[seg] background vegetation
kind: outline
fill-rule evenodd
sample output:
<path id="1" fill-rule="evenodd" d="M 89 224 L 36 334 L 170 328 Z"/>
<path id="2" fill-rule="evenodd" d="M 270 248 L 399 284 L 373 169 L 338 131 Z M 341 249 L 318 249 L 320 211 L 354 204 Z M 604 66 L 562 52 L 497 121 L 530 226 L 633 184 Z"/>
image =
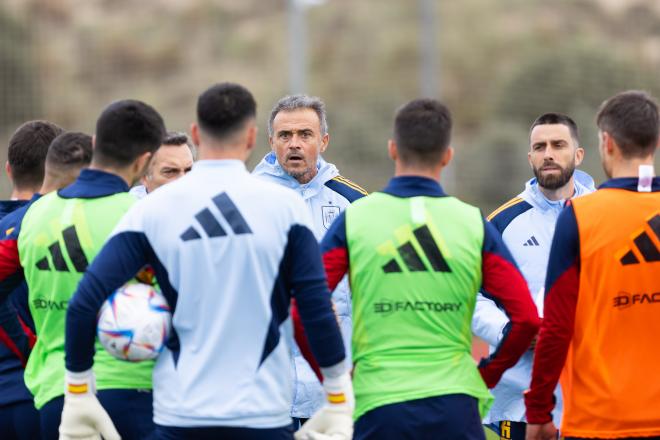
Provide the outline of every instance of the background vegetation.
<path id="1" fill-rule="evenodd" d="M 241 82 L 254 92 L 259 104 L 261 132 L 259 148 L 250 166 L 267 153 L 266 118 L 273 103 L 287 92 L 289 62 L 286 0 L 145 0 L 4 0 L 0 9 L 0 145 L 6 150 L 6 140 L 21 121 L 32 118 L 48 118 L 70 129 L 92 132 L 99 111 L 112 100 L 129 97 L 142 99 L 154 105 L 164 115 L 169 129 L 186 130 L 193 118 L 196 96 L 209 84 L 227 80 Z M 435 2 L 435 17 L 439 65 L 437 94 L 451 107 L 454 116 L 456 159 L 444 183 L 450 192 L 480 206 L 486 213 L 519 192 L 531 173 L 526 161 L 528 126 L 535 117 L 548 110 L 571 114 L 580 126 L 587 157 L 584 167 L 600 182 L 604 179 L 598 160 L 594 115 L 601 101 L 621 89 L 644 88 L 660 97 L 660 3 L 656 0 L 463 0 Z M 395 108 L 420 94 L 419 10 L 417 0 L 332 0 L 307 10 L 305 21 L 308 31 L 308 93 L 322 97 L 328 105 L 331 142 L 326 158 L 337 164 L 344 175 L 372 191 L 384 185 L 392 171 L 385 149 Z M 6 178 L 1 192 L 8 194 Z"/>

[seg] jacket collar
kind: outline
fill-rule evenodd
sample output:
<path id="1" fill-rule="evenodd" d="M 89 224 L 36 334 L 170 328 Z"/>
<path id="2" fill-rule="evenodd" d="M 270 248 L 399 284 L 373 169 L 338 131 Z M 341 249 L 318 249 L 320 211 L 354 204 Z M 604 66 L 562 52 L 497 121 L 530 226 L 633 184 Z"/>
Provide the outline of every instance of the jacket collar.
<path id="1" fill-rule="evenodd" d="M 418 176 L 400 176 L 392 178 L 382 192 L 398 197 L 413 197 L 417 196 L 440 197 L 447 196 L 438 181 L 429 178 Z"/>
<path id="2" fill-rule="evenodd" d="M 599 189 L 609 188 L 622 189 L 637 192 L 638 188 L 638 177 L 625 177 L 623 178 L 616 178 L 610 179 L 606 181 L 599 186 Z M 660 177 L 654 177 L 652 181 L 652 192 L 656 192 L 660 191 Z"/>
<path id="3" fill-rule="evenodd" d="M 120 177 L 114 174 L 99 170 L 83 169 L 74 183 L 58 191 L 59 196 L 65 198 L 95 198 L 109 196 L 118 193 L 129 191 L 129 185 Z"/>
<path id="4" fill-rule="evenodd" d="M 561 211 L 565 205 L 566 200 L 559 200 L 555 201 L 547 199 L 540 189 L 536 178 L 532 178 L 525 184 L 525 189 L 519 196 L 534 207 L 543 211 L 550 210 Z M 573 198 L 581 196 L 589 193 L 595 191 L 595 185 L 593 179 L 590 175 L 580 170 L 575 170 L 573 177 L 574 179 L 574 193 Z"/>
<path id="5" fill-rule="evenodd" d="M 305 184 L 301 184 L 295 179 L 286 173 L 277 161 L 275 153 L 270 151 L 255 168 L 253 172 L 254 175 L 265 178 L 276 183 L 298 191 L 303 191 L 306 198 L 314 195 L 322 190 L 326 182 L 327 182 L 340 174 L 337 169 L 333 164 L 326 162 L 320 155 L 317 162 L 317 174 L 311 181 Z"/>

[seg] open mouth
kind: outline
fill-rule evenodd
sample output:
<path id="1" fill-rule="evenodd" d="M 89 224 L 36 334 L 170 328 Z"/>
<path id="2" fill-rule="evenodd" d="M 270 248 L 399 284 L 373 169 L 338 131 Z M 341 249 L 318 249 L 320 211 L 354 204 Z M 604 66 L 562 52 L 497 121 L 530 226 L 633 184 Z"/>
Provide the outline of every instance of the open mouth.
<path id="1" fill-rule="evenodd" d="M 292 154 L 287 158 L 287 162 L 298 163 L 304 161 L 304 157 L 301 155 L 296 154 Z"/>

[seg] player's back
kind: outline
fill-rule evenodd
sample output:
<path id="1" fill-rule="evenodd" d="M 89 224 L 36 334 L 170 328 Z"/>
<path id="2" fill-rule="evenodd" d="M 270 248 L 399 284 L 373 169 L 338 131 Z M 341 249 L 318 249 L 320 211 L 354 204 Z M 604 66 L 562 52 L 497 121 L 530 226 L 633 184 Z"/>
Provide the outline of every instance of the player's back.
<path id="1" fill-rule="evenodd" d="M 660 332 L 660 213 L 660 192 L 655 183 L 653 192 L 638 192 L 626 187 L 626 181 L 635 179 L 614 179 L 615 184 L 573 201 L 579 234 L 580 260 L 580 286 L 575 321 L 575 332 L 562 379 L 565 396 L 565 412 L 564 431 L 569 435 L 595 437 L 660 435 L 657 401 L 660 394 L 660 382 L 654 379 L 660 359 L 657 349 L 657 336 Z"/>
<path id="2" fill-rule="evenodd" d="M 29 289 L 30 311 L 33 317 L 38 338 L 28 362 L 25 377 L 26 384 L 35 397 L 35 405 L 39 408 L 52 399 L 63 394 L 65 322 L 67 305 L 88 265 L 94 258 L 121 217 L 134 202 L 134 198 L 126 193 L 125 184 L 119 177 L 99 171 L 84 170 L 79 179 L 72 185 L 58 192 L 49 193 L 35 202 L 26 213 L 18 237 L 18 246 L 21 263 Z M 96 356 L 96 389 L 149 389 L 151 385 L 151 363 L 129 364 L 114 359 L 98 345 Z"/>
<path id="3" fill-rule="evenodd" d="M 302 199 L 292 191 L 251 176 L 240 161 L 201 161 L 183 178 L 155 191 L 136 206 L 142 213 L 142 224 L 134 227 L 143 230 L 158 259 L 168 274 L 168 284 L 177 299 L 172 324 L 179 341 L 179 350 L 165 350 L 158 360 L 154 373 L 154 406 L 156 423 L 168 426 L 230 426 L 275 427 L 288 425 L 291 396 L 288 349 L 279 334 L 280 327 L 288 315 L 290 298 L 283 271 L 287 270 L 287 251 L 290 233 L 302 225 L 309 228 L 310 222 Z"/>
<path id="4" fill-rule="evenodd" d="M 399 197 L 384 193 L 375 193 L 357 201 L 346 210 L 346 236 L 351 267 L 350 278 L 353 291 L 354 329 L 353 335 L 354 383 L 357 399 L 356 418 L 381 405 L 448 394 L 461 393 L 472 395 L 487 403 L 489 396 L 470 354 L 471 341 L 470 324 L 478 290 L 481 284 L 482 250 L 484 239 L 484 223 L 479 211 L 453 197 Z"/>

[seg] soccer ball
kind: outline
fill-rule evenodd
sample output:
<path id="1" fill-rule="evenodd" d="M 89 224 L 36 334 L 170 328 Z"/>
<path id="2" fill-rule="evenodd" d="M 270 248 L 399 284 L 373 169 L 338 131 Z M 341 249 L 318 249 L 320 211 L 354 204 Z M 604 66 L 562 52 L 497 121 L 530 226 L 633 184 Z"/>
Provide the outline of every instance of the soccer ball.
<path id="1" fill-rule="evenodd" d="M 164 297 L 150 285 L 139 283 L 125 285 L 112 294 L 104 303 L 99 313 L 97 323 L 97 333 L 99 340 L 105 349 L 114 357 L 118 359 L 136 362 L 156 358 L 163 349 L 168 337 L 171 326 L 171 316 L 170 309 Z"/>

